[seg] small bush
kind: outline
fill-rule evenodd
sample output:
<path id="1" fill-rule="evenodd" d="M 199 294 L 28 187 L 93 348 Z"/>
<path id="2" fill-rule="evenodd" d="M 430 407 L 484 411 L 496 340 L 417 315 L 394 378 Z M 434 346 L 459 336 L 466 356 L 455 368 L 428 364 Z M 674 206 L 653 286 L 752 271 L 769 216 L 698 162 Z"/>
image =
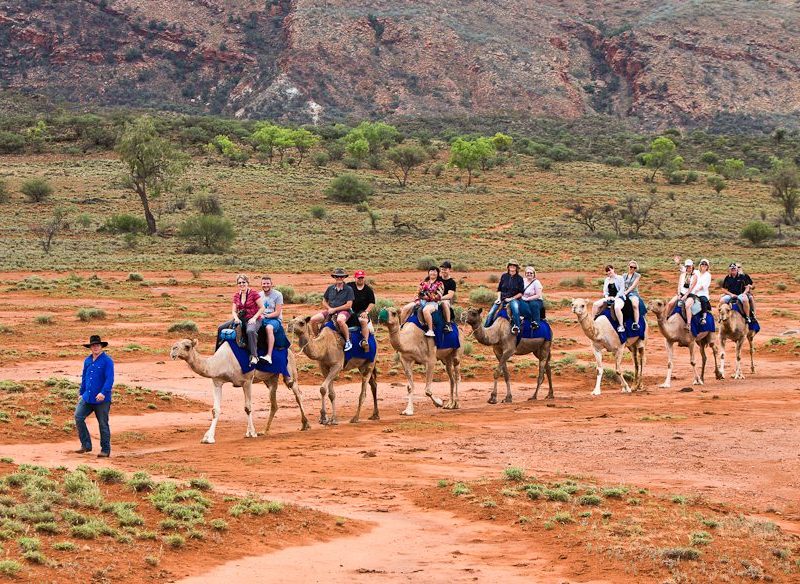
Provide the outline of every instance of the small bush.
<path id="1" fill-rule="evenodd" d="M 175 549 L 179 549 L 185 547 L 185 538 L 178 534 L 171 534 L 163 538 L 164 543 Z"/>
<path id="2" fill-rule="evenodd" d="M 218 531 L 224 531 L 228 529 L 228 523 L 222 519 L 214 519 L 209 522 L 210 527 Z"/>
<path id="3" fill-rule="evenodd" d="M 316 167 L 323 167 L 328 165 L 331 161 L 331 157 L 329 153 L 324 151 L 319 151 L 312 154 L 311 159 L 312 164 Z"/>
<path id="4" fill-rule="evenodd" d="M 562 489 L 545 489 L 544 494 L 548 500 L 553 501 L 567 502 L 570 500 L 570 496 L 568 492 Z"/>
<path id="5" fill-rule="evenodd" d="M 310 213 L 313 218 L 318 219 L 324 219 L 327 214 L 325 207 L 320 205 L 315 205 L 310 208 Z"/>
<path id="6" fill-rule="evenodd" d="M 373 194 L 374 190 L 371 184 L 357 177 L 356 175 L 347 173 L 337 176 L 324 191 L 326 197 L 337 202 L 348 203 L 357 203 L 365 201 Z"/>
<path id="7" fill-rule="evenodd" d="M 0 179 L 0 204 L 8 202 L 10 199 L 10 195 L 5 181 Z"/>
<path id="8" fill-rule="evenodd" d="M 77 316 L 81 322 L 88 322 L 94 320 L 100 320 L 105 318 L 106 314 L 104 310 L 95 308 L 82 308 L 77 311 Z"/>
<path id="9" fill-rule="evenodd" d="M 427 271 L 431 267 L 440 265 L 437 259 L 431 256 L 421 256 L 416 261 L 416 269 L 423 271 Z"/>
<path id="10" fill-rule="evenodd" d="M 104 226 L 104 230 L 113 233 L 124 233 L 139 234 L 147 232 L 147 225 L 145 219 L 131 214 L 114 214 L 107 220 Z"/>
<path id="11" fill-rule="evenodd" d="M 222 253 L 229 249 L 236 237 L 233 225 L 229 219 L 213 215 L 198 215 L 186 219 L 179 229 L 179 235 L 193 243 L 193 246 L 187 251 L 205 253 Z"/>
<path id="12" fill-rule="evenodd" d="M 154 556 L 149 555 L 144 558 L 146 563 L 150 566 L 154 567 L 159 565 L 159 558 Z"/>
<path id="13" fill-rule="evenodd" d="M 558 512 L 553 516 L 553 521 L 558 523 L 565 524 L 574 523 L 575 521 L 569 512 Z"/>
<path id="14" fill-rule="evenodd" d="M 124 473 L 116 469 L 110 468 L 100 468 L 97 472 L 97 476 L 99 480 L 105 483 L 120 483 L 125 482 L 126 477 Z"/>
<path id="15" fill-rule="evenodd" d="M 713 539 L 711 535 L 707 532 L 703 531 L 699 531 L 697 532 L 693 532 L 690 536 L 690 543 L 692 546 L 703 545 L 707 545 L 711 543 Z"/>
<path id="16" fill-rule="evenodd" d="M 11 154 L 21 152 L 25 149 L 25 139 L 23 135 L 14 132 L 4 131 L 0 131 L 0 154 Z"/>
<path id="17" fill-rule="evenodd" d="M 36 551 L 40 549 L 40 541 L 38 538 L 24 537 L 20 537 L 17 541 L 22 551 Z"/>
<path id="18" fill-rule="evenodd" d="M 43 565 L 49 563 L 46 557 L 42 552 L 37 550 L 38 551 L 27 551 L 23 553 L 23 558 L 32 563 Z"/>
<path id="19" fill-rule="evenodd" d="M 467 485 L 458 481 L 452 488 L 452 494 L 457 496 L 469 494 L 471 491 Z"/>
<path id="20" fill-rule="evenodd" d="M 34 178 L 23 182 L 20 189 L 23 194 L 27 197 L 30 202 L 36 202 L 36 203 L 44 201 L 53 193 L 53 188 L 46 179 L 40 178 Z"/>
<path id="21" fill-rule="evenodd" d="M 136 471 L 127 482 L 127 486 L 133 490 L 139 492 L 146 490 L 152 490 L 155 488 L 156 484 L 146 472 L 142 471 Z"/>
<path id="22" fill-rule="evenodd" d="M 483 286 L 479 286 L 471 291 L 469 297 L 470 302 L 476 304 L 492 304 L 496 299 L 497 293 Z"/>
<path id="23" fill-rule="evenodd" d="M 127 281 L 134 282 L 140 282 L 144 281 L 144 278 L 142 274 L 138 273 L 129 273 L 127 280 Z"/>
<path id="24" fill-rule="evenodd" d="M 215 194 L 210 194 L 203 193 L 196 195 L 192 202 L 195 209 L 202 215 L 210 215 L 221 216 L 223 212 L 222 206 L 219 197 Z"/>
<path id="25" fill-rule="evenodd" d="M 209 491 L 213 490 L 213 485 L 207 478 L 203 477 L 191 478 L 188 485 L 193 489 L 196 489 L 204 491 Z"/>
<path id="26" fill-rule="evenodd" d="M 0 392 L 13 393 L 22 393 L 25 389 L 24 385 L 10 380 L 0 380 Z"/>
<path id="27" fill-rule="evenodd" d="M 183 333 L 187 332 L 198 333 L 198 328 L 195 322 L 190 320 L 185 320 L 173 324 L 169 327 L 167 332 L 170 333 L 179 332 Z"/>
<path id="28" fill-rule="evenodd" d="M 59 551 L 73 551 L 77 548 L 74 543 L 69 541 L 62 541 L 60 542 L 56 542 L 52 544 L 52 549 Z"/>
<path id="29" fill-rule="evenodd" d="M 22 570 L 22 566 L 17 561 L 11 560 L 2 560 L 0 563 L 0 574 L 11 577 L 15 576 Z"/>
<path id="30" fill-rule="evenodd" d="M 662 556 L 667 559 L 684 560 L 698 560 L 701 554 L 698 550 L 691 548 L 668 548 L 663 550 L 662 551 Z"/>
<path id="31" fill-rule="evenodd" d="M 771 239 L 775 238 L 776 234 L 774 229 L 770 226 L 760 221 L 754 221 L 747 224 L 741 231 L 741 237 L 749 241 L 754 245 L 759 245 Z"/>
<path id="32" fill-rule="evenodd" d="M 39 315 L 34 318 L 35 323 L 41 325 L 49 325 L 54 323 L 54 317 L 51 315 Z"/>
<path id="33" fill-rule="evenodd" d="M 524 469 L 519 467 L 509 467 L 504 470 L 504 477 L 508 480 L 517 481 L 521 481 L 525 479 Z"/>
<path id="34" fill-rule="evenodd" d="M 608 498 L 612 498 L 621 499 L 628 493 L 628 489 L 621 487 L 611 487 L 602 489 L 602 495 Z"/>
<path id="35" fill-rule="evenodd" d="M 589 506 L 597 506 L 602 503 L 602 499 L 600 496 L 593 494 L 587 494 L 579 497 L 578 502 L 580 505 Z"/>
<path id="36" fill-rule="evenodd" d="M 541 157 L 536 160 L 536 166 L 543 170 L 548 170 L 552 168 L 553 162 L 552 158 L 545 157 Z"/>
<path id="37" fill-rule="evenodd" d="M 60 530 L 57 523 L 53 521 L 48 521 L 34 524 L 34 530 L 38 532 L 43 533 L 54 534 L 59 533 Z"/>

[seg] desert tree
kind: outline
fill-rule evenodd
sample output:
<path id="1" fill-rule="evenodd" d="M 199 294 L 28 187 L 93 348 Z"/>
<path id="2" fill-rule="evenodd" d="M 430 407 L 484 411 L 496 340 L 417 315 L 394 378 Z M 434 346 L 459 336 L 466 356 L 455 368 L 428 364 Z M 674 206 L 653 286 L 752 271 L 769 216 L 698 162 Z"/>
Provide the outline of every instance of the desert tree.
<path id="1" fill-rule="evenodd" d="M 184 173 L 189 160 L 187 155 L 173 147 L 169 141 L 161 137 L 156 129 L 153 119 L 145 115 L 126 125 L 116 149 L 127 169 L 126 184 L 139 195 L 143 209 L 149 235 L 157 232 L 156 220 L 150 208 L 150 199 L 170 191 L 179 177 Z"/>
<path id="2" fill-rule="evenodd" d="M 784 160 L 774 157 L 771 160 L 771 169 L 768 180 L 772 188 L 771 195 L 783 207 L 783 221 L 788 225 L 794 225 L 797 221 L 797 210 L 800 205 L 800 177 L 797 166 L 791 160 Z"/>
<path id="3" fill-rule="evenodd" d="M 387 158 L 394 165 L 390 172 L 397 179 L 400 186 L 405 187 L 407 183 L 409 173 L 412 169 L 421 164 L 428 158 L 428 154 L 422 146 L 407 144 L 402 144 L 392 148 L 387 151 Z"/>

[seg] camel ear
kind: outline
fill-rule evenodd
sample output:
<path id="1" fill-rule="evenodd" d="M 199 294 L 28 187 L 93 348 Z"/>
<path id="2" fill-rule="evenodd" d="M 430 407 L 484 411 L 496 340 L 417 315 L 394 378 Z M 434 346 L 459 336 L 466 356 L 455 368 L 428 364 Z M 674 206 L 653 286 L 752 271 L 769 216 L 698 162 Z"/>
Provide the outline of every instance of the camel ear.
<path id="1" fill-rule="evenodd" d="M 191 346 L 194 347 L 197 345 L 198 341 L 197 339 L 191 339 Z"/>
<path id="2" fill-rule="evenodd" d="M 306 324 L 311 320 L 311 316 L 308 316 L 303 319 Z"/>

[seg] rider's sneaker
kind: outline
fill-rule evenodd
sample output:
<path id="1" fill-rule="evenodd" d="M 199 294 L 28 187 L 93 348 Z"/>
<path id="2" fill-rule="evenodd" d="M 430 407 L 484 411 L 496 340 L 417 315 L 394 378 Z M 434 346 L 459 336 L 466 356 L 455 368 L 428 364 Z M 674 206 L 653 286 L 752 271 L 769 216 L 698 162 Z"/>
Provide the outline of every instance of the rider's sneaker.
<path id="1" fill-rule="evenodd" d="M 539 328 L 539 324 L 535 320 L 531 320 L 530 322 L 532 331 L 533 330 L 537 330 Z"/>
<path id="2" fill-rule="evenodd" d="M 637 323 L 633 323 L 631 327 L 633 329 L 631 330 L 638 331 L 639 329 L 639 324 Z"/>
<path id="3" fill-rule="evenodd" d="M 272 364 L 272 357 L 269 355 L 264 355 L 260 357 L 260 359 L 269 364 Z"/>
<path id="4" fill-rule="evenodd" d="M 747 316 L 745 316 L 745 320 L 747 324 L 751 324 L 752 321 L 751 317 Z"/>
<path id="5" fill-rule="evenodd" d="M 700 324 L 703 326 L 707 325 L 706 324 L 706 318 L 707 317 L 703 316 L 700 321 Z"/>
<path id="6" fill-rule="evenodd" d="M 626 333 L 624 325 L 622 325 L 620 324 L 617 328 L 617 332 L 620 333 Z"/>
<path id="7" fill-rule="evenodd" d="M 514 334 L 518 334 L 520 331 L 519 327 L 517 325 L 513 325 L 511 328 L 511 332 Z"/>
<path id="8" fill-rule="evenodd" d="M 430 330 L 426 331 L 424 335 L 428 337 L 435 337 L 435 334 L 433 330 L 429 329 Z"/>
<path id="9" fill-rule="evenodd" d="M 251 356 L 249 362 L 251 366 L 254 366 L 258 364 L 259 358 L 255 356 Z"/>
<path id="10" fill-rule="evenodd" d="M 369 350 L 369 344 L 367 340 L 366 339 L 362 339 L 360 342 L 360 346 L 362 350 L 366 352 L 367 351 Z"/>
<path id="11" fill-rule="evenodd" d="M 444 332 L 448 333 L 452 332 L 452 324 L 448 322 L 446 322 L 443 326 L 443 328 Z"/>
<path id="12" fill-rule="evenodd" d="M 348 339 L 345 343 L 344 347 L 344 351 L 346 352 L 351 350 L 352 348 L 352 344 Z"/>

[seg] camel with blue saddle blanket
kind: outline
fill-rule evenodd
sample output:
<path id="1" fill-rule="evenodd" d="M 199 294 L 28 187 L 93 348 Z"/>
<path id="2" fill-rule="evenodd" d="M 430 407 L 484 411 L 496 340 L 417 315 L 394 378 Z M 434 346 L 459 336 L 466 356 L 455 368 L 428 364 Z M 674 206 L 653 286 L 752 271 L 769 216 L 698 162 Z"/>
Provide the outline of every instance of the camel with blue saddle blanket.
<path id="1" fill-rule="evenodd" d="M 413 394 L 414 390 L 413 369 L 414 364 L 424 365 L 426 374 L 425 394 L 431 399 L 435 406 L 447 409 L 459 409 L 458 386 L 460 379 L 460 363 L 463 352 L 463 336 L 458 326 L 454 322 L 450 333 L 444 333 L 442 321 L 438 330 L 434 321 L 434 337 L 425 336 L 425 327 L 411 316 L 401 327 L 399 310 L 392 307 L 381 309 L 378 320 L 386 325 L 389 332 L 390 343 L 398 355 L 407 379 L 407 406 L 400 414 L 409 416 L 414 414 Z M 450 400 L 445 403 L 439 398 L 433 395 L 431 387 L 435 366 L 438 359 L 444 364 L 450 383 Z"/>
<path id="2" fill-rule="evenodd" d="M 675 307 L 671 314 L 667 315 L 669 304 L 660 298 L 649 302 L 648 309 L 652 311 L 656 317 L 659 330 L 664 338 L 667 355 L 667 371 L 665 381 L 658 387 L 669 388 L 671 384 L 673 365 L 674 346 L 677 342 L 679 347 L 685 347 L 689 349 L 690 362 L 694 376 L 693 385 L 704 385 L 704 374 L 707 362 L 706 348 L 711 348 L 714 360 L 715 374 L 717 379 L 722 379 L 722 374 L 718 362 L 718 346 L 716 333 L 712 330 L 700 331 L 699 336 L 693 335 L 690 330 L 686 330 L 683 312 L 680 307 Z M 695 359 L 695 347 L 699 347 L 702 361 L 699 371 Z M 705 327 L 699 322 L 700 314 L 694 316 L 698 321 L 695 326 L 695 330 L 702 328 L 709 328 L 708 319 L 713 322 L 713 318 L 707 319 Z"/>
<path id="3" fill-rule="evenodd" d="M 377 398 L 377 372 L 375 366 L 377 347 L 374 335 L 370 334 L 366 351 L 360 346 L 361 332 L 359 328 L 350 329 L 352 349 L 344 352 L 344 339 L 340 333 L 334 329 L 334 324 L 330 322 L 323 326 L 317 336 L 312 336 L 309 324 L 311 317 L 296 317 L 289 323 L 289 329 L 297 338 L 300 348 L 305 355 L 318 363 L 324 379 L 320 387 L 321 400 L 320 425 L 338 425 L 336 409 L 336 396 L 333 383 L 341 370 L 357 370 L 361 377 L 361 390 L 355 415 L 350 419 L 350 423 L 358 423 L 368 383 L 371 389 L 373 400 L 373 412 L 369 419 L 378 421 L 379 417 Z M 332 415 L 328 417 L 326 407 L 326 393 L 330 401 Z"/>
<path id="4" fill-rule="evenodd" d="M 249 353 L 236 345 L 235 340 L 227 340 L 220 344 L 212 357 L 203 357 L 196 349 L 197 339 L 184 339 L 175 343 L 171 350 L 171 358 L 184 360 L 195 373 L 204 377 L 211 378 L 214 386 L 214 401 L 211 424 L 200 443 L 215 444 L 215 432 L 221 411 L 221 402 L 222 388 L 225 383 L 232 383 L 234 387 L 242 387 L 245 401 L 244 409 L 247 416 L 247 425 L 246 438 L 254 438 L 258 435 L 253 424 L 252 411 L 252 382 L 262 382 L 268 387 L 270 394 L 270 413 L 265 432 L 268 433 L 278 408 L 276 396 L 279 378 L 283 377 L 284 382 L 294 395 L 300 410 L 302 426 L 300 430 L 309 430 L 309 425 L 302 403 L 297 374 L 297 369 L 293 353 L 288 348 L 273 351 L 273 363 L 268 366 L 264 364 L 255 369 L 249 363 Z"/>
<path id="5" fill-rule="evenodd" d="M 744 379 L 741 367 L 741 349 L 745 339 L 749 342 L 751 373 L 755 373 L 754 356 L 754 338 L 760 329 L 759 323 L 753 319 L 747 323 L 742 312 L 742 306 L 737 302 L 732 300 L 730 304 L 722 304 L 719 309 L 720 315 L 720 330 L 721 360 L 720 370 L 723 377 L 725 364 L 725 344 L 727 340 L 733 340 L 735 345 L 735 351 L 736 367 L 732 379 Z"/>
<path id="6" fill-rule="evenodd" d="M 497 317 L 488 328 L 483 322 L 483 310 L 479 308 L 469 308 L 465 314 L 465 321 L 472 329 L 474 338 L 483 345 L 491 346 L 499 363 L 494 372 L 493 386 L 488 403 L 493 404 L 497 403 L 497 390 L 498 380 L 501 374 L 506 384 L 507 392 L 503 403 L 512 403 L 511 383 L 507 363 L 513 355 L 533 354 L 538 359 L 538 374 L 536 390 L 530 400 L 536 400 L 546 373 L 550 390 L 544 399 L 554 399 L 550 361 L 552 342 L 552 330 L 547 320 L 540 320 L 538 328 L 533 329 L 527 319 L 522 321 L 522 326 L 519 334 L 511 333 L 511 323 L 505 310 L 498 313 Z"/>
<path id="7" fill-rule="evenodd" d="M 597 370 L 596 385 L 591 395 L 600 395 L 603 372 L 603 352 L 607 351 L 615 355 L 615 372 L 621 382 L 621 392 L 630 394 L 631 388 L 623 374 L 621 366 L 623 356 L 626 348 L 630 349 L 633 356 L 634 366 L 634 385 L 637 390 L 642 390 L 642 380 L 645 357 L 645 337 L 646 327 L 642 327 L 643 317 L 640 321 L 640 330 L 632 331 L 630 327 L 626 327 L 626 333 L 618 333 L 615 325 L 609 317 L 603 314 L 596 318 L 592 318 L 593 308 L 592 303 L 584 299 L 578 298 L 572 301 L 572 311 L 576 316 L 583 331 L 591 341 L 593 353 L 595 357 Z"/>

